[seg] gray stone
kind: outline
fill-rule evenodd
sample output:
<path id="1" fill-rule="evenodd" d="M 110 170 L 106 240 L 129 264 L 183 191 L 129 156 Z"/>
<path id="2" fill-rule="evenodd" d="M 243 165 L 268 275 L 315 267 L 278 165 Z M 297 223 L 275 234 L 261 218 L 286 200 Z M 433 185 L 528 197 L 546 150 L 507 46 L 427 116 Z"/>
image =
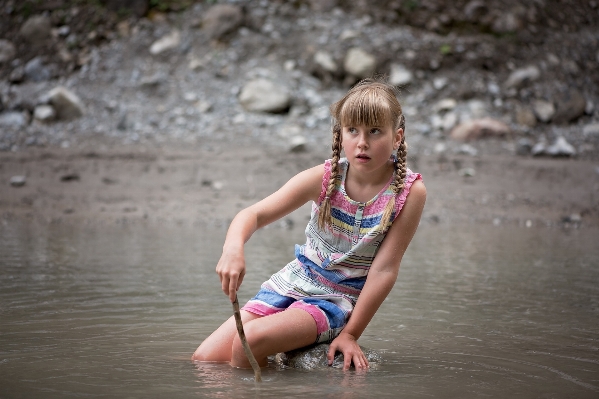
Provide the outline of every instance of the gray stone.
<path id="1" fill-rule="evenodd" d="M 327 355 L 330 345 L 328 344 L 319 344 L 303 348 L 288 352 L 280 353 L 275 356 L 275 362 L 280 366 L 285 367 L 289 367 L 302 370 L 322 370 L 331 367 L 338 369 L 343 367 L 343 355 L 340 353 L 336 353 L 332 366 L 328 365 Z M 383 358 L 379 353 L 371 349 L 360 346 L 360 347 L 369 363 L 370 369 L 375 368 L 383 363 Z"/>
<path id="2" fill-rule="evenodd" d="M 249 82 L 243 87 L 239 96 L 239 100 L 244 109 L 255 112 L 270 112 L 275 113 L 284 111 L 289 108 L 291 99 L 287 89 L 280 85 L 275 84 L 273 81 L 263 78 L 259 78 Z"/>
<path id="3" fill-rule="evenodd" d="M 42 122 L 49 122 L 55 119 L 56 115 L 56 112 L 54 108 L 50 105 L 37 105 L 34 111 L 34 119 L 35 119 Z"/>
<path id="4" fill-rule="evenodd" d="M 295 135 L 297 136 L 292 136 L 289 140 L 288 151 L 294 153 L 305 152 L 306 150 L 306 146 L 307 142 L 306 138 L 300 135 Z"/>
<path id="5" fill-rule="evenodd" d="M 32 81 L 36 82 L 40 82 L 49 80 L 52 76 L 51 70 L 45 66 L 42 57 L 39 56 L 34 58 L 27 63 L 24 68 L 24 73 L 26 78 Z"/>
<path id="6" fill-rule="evenodd" d="M 553 122 L 563 124 L 571 122 L 577 119 L 585 113 L 586 101 L 583 95 L 578 90 L 570 90 L 562 96 L 561 95 L 557 101 L 557 109 L 552 119 Z"/>
<path id="7" fill-rule="evenodd" d="M 347 73 L 358 78 L 365 78 L 372 77 L 375 71 L 376 65 L 376 58 L 372 55 L 360 48 L 351 48 L 346 55 L 344 63 L 344 68 Z"/>
<path id="8" fill-rule="evenodd" d="M 45 16 L 41 15 L 37 15 L 29 18 L 21 27 L 19 34 L 30 43 L 34 45 L 41 45 L 45 43 L 51 35 L 51 23 L 49 18 Z"/>
<path id="9" fill-rule="evenodd" d="M 336 63 L 330 53 L 320 50 L 315 53 L 314 58 L 314 62 L 318 68 L 320 68 L 325 71 L 333 74 L 338 71 L 338 67 Z"/>
<path id="10" fill-rule="evenodd" d="M 0 39 L 0 64 L 12 61 L 16 53 L 16 51 L 15 47 L 13 43 L 9 41 L 4 39 Z"/>
<path id="11" fill-rule="evenodd" d="M 574 147 L 569 143 L 566 140 L 563 136 L 559 136 L 553 144 L 546 149 L 546 154 L 557 157 L 558 156 L 564 156 L 568 157 L 571 156 L 576 155 L 576 151 Z"/>
<path id="12" fill-rule="evenodd" d="M 512 72 L 505 83 L 505 87 L 509 89 L 512 88 L 519 88 L 525 84 L 526 82 L 538 80 L 541 75 L 540 70 L 535 66 L 529 66 L 529 67 L 518 69 Z"/>
<path id="13" fill-rule="evenodd" d="M 532 105 L 533 111 L 539 121 L 547 123 L 552 119 L 555 114 L 555 108 L 552 102 L 541 100 L 533 100 Z"/>
<path id="14" fill-rule="evenodd" d="M 0 114 L 0 127 L 10 128 L 17 129 L 27 126 L 29 122 L 29 115 L 27 112 L 11 111 Z"/>
<path id="15" fill-rule="evenodd" d="M 77 118 L 83 115 L 85 109 L 83 103 L 75 93 L 62 86 L 58 86 L 50 91 L 48 94 L 48 102 L 53 105 L 56 111 L 56 114 L 59 119 L 67 120 Z"/>
<path id="16" fill-rule="evenodd" d="M 21 187 L 25 185 L 26 183 L 26 177 L 21 175 L 16 175 L 18 176 L 12 176 L 10 180 L 10 182 L 11 186 L 16 187 Z"/>
<path id="17" fill-rule="evenodd" d="M 492 28 L 493 32 L 501 34 L 515 32 L 522 28 L 522 21 L 514 14 L 510 12 L 506 12 L 501 14 L 493 21 Z"/>
<path id="18" fill-rule="evenodd" d="M 538 156 L 546 154 L 547 147 L 547 143 L 543 140 L 539 141 L 540 142 L 535 143 L 531 150 L 531 154 L 534 156 Z"/>
<path id="19" fill-rule="evenodd" d="M 586 137 L 591 136 L 595 136 L 599 137 L 599 123 L 593 123 L 591 124 L 585 125 L 583 128 L 583 135 Z"/>
<path id="20" fill-rule="evenodd" d="M 396 86 L 403 86 L 412 83 L 413 79 L 413 75 L 411 71 L 407 69 L 404 65 L 398 64 L 392 64 L 391 67 L 390 75 L 389 79 L 389 83 Z"/>
<path id="21" fill-rule="evenodd" d="M 173 30 L 168 34 L 159 39 L 152 44 L 149 51 L 153 55 L 157 55 L 170 50 L 176 49 L 180 45 L 181 41 L 181 36 L 179 30 Z"/>
<path id="22" fill-rule="evenodd" d="M 222 39 L 227 35 L 237 30 L 243 21 L 243 12 L 241 8 L 237 6 L 229 4 L 218 4 L 211 7 L 205 14 L 202 19 L 202 28 L 211 39 Z"/>
<path id="23" fill-rule="evenodd" d="M 521 125 L 529 127 L 533 127 L 537 124 L 537 119 L 533 111 L 527 108 L 523 107 L 519 107 L 516 111 L 516 122 Z"/>
<path id="24" fill-rule="evenodd" d="M 23 81 L 25 76 L 24 70 L 24 66 L 20 65 L 21 66 L 18 66 L 13 70 L 9 76 L 9 82 L 14 83 L 19 83 Z"/>

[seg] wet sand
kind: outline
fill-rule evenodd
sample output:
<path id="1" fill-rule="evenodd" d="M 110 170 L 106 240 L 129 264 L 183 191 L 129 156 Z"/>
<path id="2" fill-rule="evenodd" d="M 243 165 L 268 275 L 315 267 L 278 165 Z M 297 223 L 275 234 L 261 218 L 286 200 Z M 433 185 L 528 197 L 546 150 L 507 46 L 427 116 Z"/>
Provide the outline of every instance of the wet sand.
<path id="1" fill-rule="evenodd" d="M 173 223 L 226 227 L 236 212 L 273 192 L 297 172 L 320 163 L 328 157 L 326 147 L 320 152 L 313 149 L 302 153 L 288 153 L 274 147 L 238 145 L 204 141 L 201 145 L 185 146 L 179 144 L 115 146 L 105 143 L 96 143 L 75 149 L 35 148 L 0 154 L 0 219 L 7 220 L 16 218 L 33 220 L 43 223 Z M 599 165 L 594 161 L 577 159 L 520 157 L 513 155 L 486 155 L 479 157 L 443 154 L 439 155 L 413 155 L 409 157 L 409 167 L 423 175 L 429 193 L 422 222 L 444 224 L 457 223 L 516 224 L 529 227 L 541 226 L 558 227 L 597 227 L 599 223 Z M 287 227 L 305 224 L 310 210 L 307 204 L 276 225 Z M 26 176 L 26 183 L 18 188 L 10 184 L 11 177 Z"/>

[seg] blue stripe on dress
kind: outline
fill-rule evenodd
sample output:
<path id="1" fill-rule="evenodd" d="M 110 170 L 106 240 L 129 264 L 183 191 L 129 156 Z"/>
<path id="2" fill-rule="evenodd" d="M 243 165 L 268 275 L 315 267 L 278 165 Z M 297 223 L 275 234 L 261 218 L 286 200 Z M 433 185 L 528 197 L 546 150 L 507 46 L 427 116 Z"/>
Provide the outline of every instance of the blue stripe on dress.
<path id="1" fill-rule="evenodd" d="M 321 299 L 308 297 L 301 300 L 308 304 L 314 305 L 321 309 L 326 315 L 330 326 L 332 329 L 341 327 L 345 325 L 346 314 L 335 304 Z"/>
<path id="2" fill-rule="evenodd" d="M 332 283 L 360 290 L 362 289 L 366 281 L 366 277 L 352 278 L 346 278 L 341 272 L 334 270 L 327 270 L 317 265 L 304 255 L 296 251 L 296 257 L 303 265 L 307 273 L 314 274 L 319 274 Z M 327 264 L 330 263 L 325 261 Z"/>

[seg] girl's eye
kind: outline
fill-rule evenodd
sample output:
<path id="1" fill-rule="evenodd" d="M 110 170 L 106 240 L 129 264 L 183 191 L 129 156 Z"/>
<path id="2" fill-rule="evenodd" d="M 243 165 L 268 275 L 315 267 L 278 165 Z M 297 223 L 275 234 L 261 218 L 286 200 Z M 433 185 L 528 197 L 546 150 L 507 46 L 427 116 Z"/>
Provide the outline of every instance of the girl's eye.
<path id="1" fill-rule="evenodd" d="M 348 130 L 348 132 L 352 134 L 356 134 L 357 133 L 357 129 L 353 127 L 349 127 Z"/>
<path id="2" fill-rule="evenodd" d="M 381 130 L 377 128 L 375 128 L 371 130 L 371 134 L 380 134 L 381 132 Z"/>

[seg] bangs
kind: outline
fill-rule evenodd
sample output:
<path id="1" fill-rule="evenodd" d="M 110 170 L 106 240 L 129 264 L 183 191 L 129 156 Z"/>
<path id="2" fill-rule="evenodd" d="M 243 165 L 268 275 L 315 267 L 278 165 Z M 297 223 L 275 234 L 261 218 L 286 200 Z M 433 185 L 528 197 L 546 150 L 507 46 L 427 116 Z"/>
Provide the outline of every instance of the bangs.
<path id="1" fill-rule="evenodd" d="M 391 126 L 395 128 L 396 122 L 393 113 L 388 104 L 388 100 L 384 97 L 380 91 L 375 89 L 370 89 L 356 92 L 349 96 L 343 104 L 336 118 L 342 126 L 356 126 L 360 125 L 381 127 L 386 126 Z"/>

